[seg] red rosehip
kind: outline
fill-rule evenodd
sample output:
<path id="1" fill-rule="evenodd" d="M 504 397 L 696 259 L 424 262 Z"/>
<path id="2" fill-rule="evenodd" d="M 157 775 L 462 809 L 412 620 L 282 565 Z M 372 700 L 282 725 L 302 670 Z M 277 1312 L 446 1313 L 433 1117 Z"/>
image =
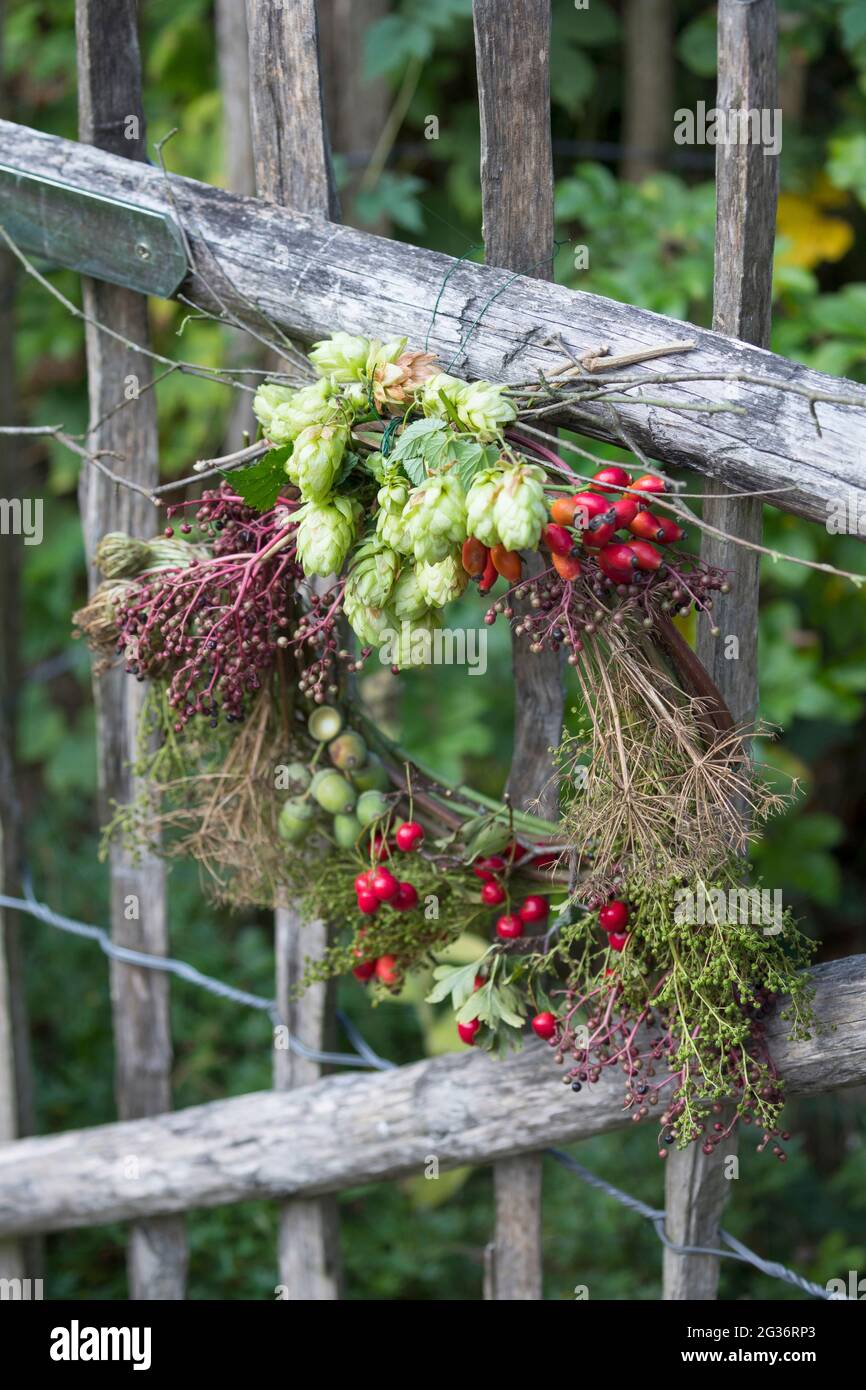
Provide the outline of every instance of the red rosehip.
<path id="1" fill-rule="evenodd" d="M 473 872 L 476 877 L 486 881 L 491 879 L 494 875 L 503 871 L 506 867 L 506 862 L 501 856 L 495 855 L 478 859 L 473 866 Z"/>
<path id="2" fill-rule="evenodd" d="M 389 904 L 398 911 L 405 911 L 413 909 L 418 904 L 418 892 L 410 882 L 401 881 L 398 885 L 397 891 L 391 899 Z"/>
<path id="3" fill-rule="evenodd" d="M 572 525 L 579 530 L 585 530 L 594 518 L 610 510 L 610 500 L 592 492 L 583 492 L 574 495 L 569 499 L 566 508 L 570 508 L 571 515 L 567 524 Z M 559 521 L 559 516 L 552 516 L 555 522 Z M 554 508 L 559 504 L 554 503 Z"/>
<path id="4" fill-rule="evenodd" d="M 491 878 L 484 882 L 481 889 L 481 901 L 489 906 L 497 906 L 506 900 L 506 892 L 500 884 Z"/>
<path id="5" fill-rule="evenodd" d="M 613 508 L 617 528 L 621 529 L 627 527 L 637 514 L 639 506 L 637 501 L 627 496 L 622 496 L 613 503 Z"/>
<path id="6" fill-rule="evenodd" d="M 380 982 L 388 986 L 398 983 L 400 976 L 400 972 L 396 956 L 388 954 L 379 957 L 375 963 L 375 975 Z"/>
<path id="7" fill-rule="evenodd" d="M 399 888 L 398 880 L 387 868 L 380 866 L 372 874 L 370 880 L 370 888 L 378 900 L 385 902 L 394 898 Z"/>
<path id="8" fill-rule="evenodd" d="M 562 556 L 570 556 L 574 548 L 573 538 L 565 527 L 556 523 L 551 523 L 542 528 L 542 540 L 552 554 Z"/>
<path id="9" fill-rule="evenodd" d="M 547 898 L 540 895 L 530 895 L 524 901 L 519 910 L 519 916 L 524 923 L 536 922 L 545 920 L 549 914 L 550 908 Z"/>
<path id="10" fill-rule="evenodd" d="M 397 828 L 395 836 L 397 846 L 402 852 L 411 853 L 420 845 L 424 837 L 423 827 L 417 821 L 406 821 Z"/>
<path id="11" fill-rule="evenodd" d="M 634 540 L 626 544 L 637 558 L 637 566 L 639 570 L 651 572 L 659 569 L 662 563 L 662 555 L 650 542 L 643 540 Z"/>
<path id="12" fill-rule="evenodd" d="M 366 983 L 374 975 L 376 968 L 376 961 L 364 961 L 352 968 L 352 975 L 362 983 Z"/>
<path id="13" fill-rule="evenodd" d="M 551 1013 L 546 1011 L 538 1014 L 531 1020 L 531 1026 L 538 1037 L 546 1040 L 551 1038 L 555 1032 L 556 1028 L 556 1017 Z"/>
<path id="14" fill-rule="evenodd" d="M 658 538 L 662 543 L 666 544 L 681 540 L 685 537 L 685 531 L 675 522 L 669 516 L 659 516 L 657 520 L 661 534 Z"/>
<path id="15" fill-rule="evenodd" d="M 616 933 L 614 932 L 609 934 L 608 941 L 610 948 L 620 953 L 624 948 L 629 936 L 625 933 Z"/>
<path id="16" fill-rule="evenodd" d="M 634 491 L 646 494 L 663 494 L 666 490 L 666 484 L 662 479 L 650 474 L 639 477 L 630 486 Z"/>
<path id="17" fill-rule="evenodd" d="M 517 939 L 522 935 L 524 924 L 517 914 L 512 913 L 499 916 L 496 925 L 496 930 L 499 937 L 505 940 Z"/>
<path id="18" fill-rule="evenodd" d="M 620 900 L 614 900 L 602 908 L 599 913 L 599 924 L 606 932 L 622 933 L 628 925 L 630 914 L 626 903 Z"/>
<path id="19" fill-rule="evenodd" d="M 581 574 L 581 564 L 577 556 L 552 553 L 551 560 L 554 568 L 561 579 L 567 582 L 572 582 Z"/>
<path id="20" fill-rule="evenodd" d="M 374 915 L 380 906 L 380 900 L 371 889 L 364 889 L 358 892 L 357 898 L 359 910 L 366 915 Z"/>
<path id="21" fill-rule="evenodd" d="M 585 547 L 595 549 L 601 549 L 614 539 L 617 528 L 615 522 L 602 519 L 598 519 L 591 523 L 589 528 L 581 532 L 581 539 Z"/>
<path id="22" fill-rule="evenodd" d="M 607 577 L 617 583 L 630 583 L 637 565 L 637 558 L 626 543 L 615 542 L 607 545 L 600 551 L 598 558 L 599 567 Z"/>
<path id="23" fill-rule="evenodd" d="M 469 1046 L 474 1045 L 475 1038 L 481 1026 L 479 1020 L 476 1018 L 464 1023 L 457 1023 L 457 1032 L 462 1042 Z"/>
<path id="24" fill-rule="evenodd" d="M 615 493 L 629 486 L 632 481 L 631 475 L 622 467 L 613 465 L 605 467 L 595 473 L 592 480 L 597 490 L 601 492 Z"/>

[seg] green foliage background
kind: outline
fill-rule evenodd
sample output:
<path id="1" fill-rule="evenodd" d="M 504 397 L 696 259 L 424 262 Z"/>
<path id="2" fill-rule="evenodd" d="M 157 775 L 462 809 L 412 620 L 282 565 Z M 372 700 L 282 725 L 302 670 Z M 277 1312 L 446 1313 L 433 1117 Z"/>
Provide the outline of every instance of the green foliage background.
<path id="1" fill-rule="evenodd" d="M 762 713 L 784 729 L 771 761 L 804 780 L 804 798 L 769 832 L 756 857 L 767 886 L 780 887 L 828 957 L 864 949 L 866 858 L 863 847 L 866 669 L 864 598 L 842 582 L 786 563 L 766 563 L 760 620 Z M 703 324 L 710 320 L 713 230 L 712 162 L 683 161 L 635 186 L 616 177 L 622 108 L 621 29 L 617 6 L 598 0 L 578 13 L 570 0 L 554 0 L 553 107 L 557 186 L 558 280 Z M 862 380 L 866 371 L 866 253 L 858 242 L 866 205 L 866 9 L 860 0 L 782 0 L 782 61 L 807 67 L 802 117 L 786 118 L 781 169 L 788 210 L 777 269 L 774 347 L 799 360 Z M 45 498 L 45 542 L 25 551 L 18 745 L 30 861 L 39 895 L 70 915 L 105 921 L 107 875 L 97 860 L 93 720 L 87 656 L 68 636 L 71 607 L 84 593 L 83 555 L 75 505 L 76 459 L 40 442 L 20 449 L 25 494 Z M 358 159 L 337 159 L 357 220 L 453 254 L 481 257 L 478 139 L 469 0 L 399 0 L 354 57 L 368 76 L 411 91 L 408 111 L 386 169 L 374 187 L 358 190 Z M 821 1281 L 866 1266 L 863 1220 L 866 1162 L 857 1096 L 847 1093 L 791 1106 L 792 1153 L 786 1167 L 756 1155 L 747 1142 L 726 1223 L 753 1247 Z M 363 1299 L 470 1299 L 480 1297 L 482 1253 L 491 1229 L 490 1172 L 480 1170 L 436 1183 L 414 1181 L 349 1192 L 341 1198 L 348 1297 Z M 110 1016 L 106 964 L 92 946 L 26 922 L 28 992 L 42 1132 L 112 1120 Z M 505 633 L 496 629 L 486 681 L 446 668 L 408 675 L 386 699 L 405 743 L 430 763 L 496 794 L 505 779 L 510 748 L 509 651 Z M 222 182 L 221 113 L 209 0 L 151 0 L 142 8 L 147 112 L 152 141 L 179 127 L 169 151 L 171 168 L 211 182 Z M 566 1300 L 584 1283 L 593 1298 L 658 1298 L 661 1251 L 650 1228 L 551 1163 L 545 1176 L 546 1297 Z M 269 1086 L 271 1038 L 264 1019 L 180 985 L 172 993 L 176 1102 L 180 1106 Z M 3 74 L 12 119 L 75 137 L 74 0 L 13 0 L 7 7 Z M 81 328 L 31 281 L 18 280 L 15 341 L 18 421 L 82 430 L 87 420 Z M 261 1203 L 191 1216 L 191 1298 L 273 1298 L 275 1211 Z M 194 871 L 174 868 L 170 883 L 173 948 L 202 969 L 264 994 L 271 990 L 272 942 L 265 917 L 219 915 L 202 901 Z M 229 404 L 221 387 L 175 375 L 158 390 L 165 477 L 219 450 Z M 48 1296 L 112 1299 L 125 1296 L 122 1232 L 116 1228 L 63 1235 L 47 1241 Z M 660 1205 L 663 1178 L 650 1134 L 641 1129 L 580 1145 L 580 1159 L 633 1194 Z M 714 104 L 714 7 L 678 3 L 677 105 Z M 419 1057 L 433 1037 L 429 1017 L 412 1004 L 371 1011 L 352 984 L 340 1000 L 375 1047 L 398 1062 Z M 767 510 L 767 535 L 780 549 L 862 570 L 862 544 Z M 179 309 L 159 302 L 152 309 L 159 349 L 214 364 L 222 360 L 227 342 L 215 326 L 191 322 L 178 342 Z M 723 1268 L 722 1296 L 760 1298 L 795 1296 L 732 1262 Z M 77 277 L 56 270 L 53 282 L 77 298 Z M 590 269 L 575 271 L 574 248 L 589 247 Z M 439 139 L 423 139 L 429 113 L 440 117 Z"/>

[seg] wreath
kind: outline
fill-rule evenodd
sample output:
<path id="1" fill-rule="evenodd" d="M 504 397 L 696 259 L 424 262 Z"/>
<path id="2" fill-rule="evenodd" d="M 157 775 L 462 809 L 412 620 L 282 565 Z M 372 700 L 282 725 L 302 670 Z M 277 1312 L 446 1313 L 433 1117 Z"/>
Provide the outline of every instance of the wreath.
<path id="1" fill-rule="evenodd" d="M 302 912 L 334 924 L 325 958 L 307 961 L 304 984 L 350 970 L 377 998 L 399 989 L 408 971 L 434 963 L 433 1003 L 450 998 L 462 1042 L 503 1053 L 521 1045 L 528 1024 L 546 1042 L 566 1084 L 577 1093 L 616 1070 L 635 1119 L 657 1116 L 660 1154 L 697 1141 L 709 1155 L 738 1122 L 755 1125 L 781 1159 L 783 1085 L 766 1047 L 764 1021 L 782 995 L 792 1037 L 806 1037 L 811 1023 L 806 942 L 787 913 L 730 912 L 730 905 L 760 901 L 760 888 L 744 889 L 749 841 L 786 799 L 759 780 L 748 754 L 754 731 L 739 727 L 676 625 L 691 612 L 712 626 L 713 594 L 728 591 L 726 576 L 685 551 L 674 500 L 662 475 L 607 465 L 585 479 L 566 462 L 554 439 L 524 422 L 536 403 L 531 393 L 449 375 L 428 352 L 338 332 L 309 351 L 313 382 L 266 381 L 253 400 L 262 435 L 199 499 L 169 506 L 165 533 L 149 541 L 108 534 L 95 553 L 103 581 L 75 620 L 102 666 L 121 660 L 130 676 L 147 685 L 140 727 L 141 796 L 116 812 L 105 832 L 133 846 L 196 859 L 215 899 L 234 905 L 272 905 L 288 894 Z M 433 660 L 448 607 L 473 583 L 487 626 L 503 620 L 532 653 L 560 653 L 575 679 L 580 723 L 550 755 L 562 818 L 556 823 L 443 780 L 404 756 L 369 720 L 355 692 L 355 675 L 375 656 L 395 672 Z M 490 946 L 471 964 L 439 963 L 442 950 L 469 929 L 490 935 Z"/>

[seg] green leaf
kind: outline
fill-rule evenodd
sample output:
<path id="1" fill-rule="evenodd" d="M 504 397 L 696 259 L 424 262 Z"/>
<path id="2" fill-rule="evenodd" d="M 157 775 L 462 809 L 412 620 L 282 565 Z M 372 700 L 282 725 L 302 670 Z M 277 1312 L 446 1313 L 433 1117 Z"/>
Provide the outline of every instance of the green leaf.
<path id="1" fill-rule="evenodd" d="M 222 474 L 250 507 L 262 514 L 272 509 L 286 481 L 285 463 L 291 454 L 293 445 L 289 444 L 270 451 L 250 467 Z"/>
<path id="2" fill-rule="evenodd" d="M 468 490 L 477 472 L 487 465 L 490 453 L 495 451 L 490 451 L 475 441 L 464 439 L 452 439 L 448 452 L 456 459 L 458 474 L 464 490 Z"/>

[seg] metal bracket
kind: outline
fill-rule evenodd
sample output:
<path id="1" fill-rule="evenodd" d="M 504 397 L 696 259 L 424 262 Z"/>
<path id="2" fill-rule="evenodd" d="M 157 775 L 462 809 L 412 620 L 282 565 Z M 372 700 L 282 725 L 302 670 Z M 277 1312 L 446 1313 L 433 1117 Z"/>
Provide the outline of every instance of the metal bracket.
<path id="1" fill-rule="evenodd" d="M 164 213 L 0 164 L 0 222 L 11 239 L 24 250 L 79 272 L 146 294 L 170 299 L 182 283 L 189 270 L 181 234 L 174 219 Z"/>

